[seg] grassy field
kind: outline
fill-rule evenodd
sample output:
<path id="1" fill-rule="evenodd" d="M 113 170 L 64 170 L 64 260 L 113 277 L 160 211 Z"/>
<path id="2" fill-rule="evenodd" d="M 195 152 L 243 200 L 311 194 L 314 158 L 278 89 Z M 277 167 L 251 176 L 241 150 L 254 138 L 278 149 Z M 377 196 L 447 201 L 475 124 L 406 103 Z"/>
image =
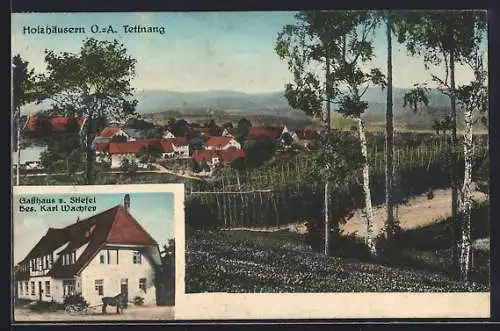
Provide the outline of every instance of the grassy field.
<path id="1" fill-rule="evenodd" d="M 442 238 L 444 232 L 449 226 L 449 219 L 436 224 L 402 232 L 400 242 L 404 243 L 390 253 L 384 253 L 375 258 L 369 258 L 358 253 L 355 249 L 346 251 L 341 255 L 328 257 L 311 249 L 306 242 L 304 236 L 289 231 L 263 232 L 234 230 L 218 231 L 197 230 L 188 232 L 187 240 L 186 271 L 186 293 L 211 292 L 250 293 L 257 292 L 277 293 L 284 292 L 452 292 L 463 291 L 489 291 L 489 250 L 474 250 L 473 284 L 471 288 L 466 288 L 449 276 L 451 253 L 447 238 Z M 488 235 L 487 222 L 483 222 L 473 233 L 475 237 Z"/>

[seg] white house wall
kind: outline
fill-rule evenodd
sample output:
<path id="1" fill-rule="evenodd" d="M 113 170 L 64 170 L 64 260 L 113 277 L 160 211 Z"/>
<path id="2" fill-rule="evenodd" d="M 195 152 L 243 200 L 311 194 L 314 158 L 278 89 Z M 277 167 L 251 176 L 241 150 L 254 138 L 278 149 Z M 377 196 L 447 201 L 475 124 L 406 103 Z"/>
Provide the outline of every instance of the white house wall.
<path id="1" fill-rule="evenodd" d="M 137 296 L 144 298 L 144 305 L 156 305 L 156 292 L 154 280 L 154 268 L 149 259 L 143 254 L 141 254 L 141 264 L 133 264 L 133 254 L 134 248 L 126 248 L 119 248 L 118 253 L 118 264 L 114 261 L 110 261 L 116 264 L 100 264 L 99 253 L 95 257 L 81 273 L 82 285 L 82 294 L 87 301 L 92 305 L 97 305 L 102 303 L 102 298 L 106 296 L 113 297 L 121 293 L 121 279 L 128 279 L 128 298 L 130 302 Z M 95 288 L 95 280 L 103 279 L 103 296 L 99 295 Z M 146 278 L 146 294 L 139 288 L 139 278 Z"/>
<path id="2" fill-rule="evenodd" d="M 42 295 L 41 299 L 45 302 L 49 302 L 54 301 L 59 303 L 63 303 L 64 298 L 63 283 L 63 279 L 54 279 L 48 276 L 42 277 L 32 277 L 27 281 L 17 281 L 18 291 L 18 297 L 21 299 L 36 301 L 40 300 L 39 291 L 39 282 L 42 282 Z M 81 292 L 81 283 L 79 277 L 72 278 L 70 279 L 75 279 L 75 293 Z M 50 283 L 50 293 L 48 294 L 46 290 L 46 283 L 48 280 Z M 35 286 L 35 291 L 32 295 L 31 289 L 31 282 L 34 282 Z M 25 288 L 25 283 L 28 282 L 28 293 L 26 293 Z M 23 289 L 22 291 L 19 291 L 19 283 L 22 283 Z"/>

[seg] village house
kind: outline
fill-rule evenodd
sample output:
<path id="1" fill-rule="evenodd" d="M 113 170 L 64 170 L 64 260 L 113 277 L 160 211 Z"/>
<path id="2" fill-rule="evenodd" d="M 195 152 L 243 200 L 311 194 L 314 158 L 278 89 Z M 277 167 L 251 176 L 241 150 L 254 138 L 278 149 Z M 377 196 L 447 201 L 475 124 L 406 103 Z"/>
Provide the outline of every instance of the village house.
<path id="1" fill-rule="evenodd" d="M 320 136 L 318 132 L 312 129 L 306 129 L 308 128 L 304 129 L 301 129 L 296 131 L 294 136 L 293 137 L 298 143 L 299 144 L 307 150 L 311 150 L 315 148 L 319 142 Z"/>
<path id="2" fill-rule="evenodd" d="M 163 151 L 161 140 L 145 140 L 136 140 L 127 142 L 115 143 L 109 143 L 108 152 L 110 156 L 111 160 L 111 168 L 120 168 L 124 159 L 135 162 L 139 163 L 139 159 L 137 158 L 136 154 L 147 148 L 151 146 L 155 147 L 160 153 Z"/>
<path id="3" fill-rule="evenodd" d="M 81 294 L 90 305 L 102 304 L 102 297 L 113 297 L 121 293 L 130 301 L 137 296 L 142 297 L 146 305 L 156 304 L 155 269 L 161 262 L 158 244 L 144 229 L 132 215 L 130 209 L 130 197 L 126 195 L 123 203 L 85 219 L 80 220 L 63 228 L 50 228 L 27 255 L 18 265 L 15 276 L 18 298 L 22 299 L 62 303 L 66 295 Z"/>
<path id="4" fill-rule="evenodd" d="M 136 154 L 145 149 L 152 147 L 158 151 L 160 157 L 165 158 L 189 158 L 189 144 L 186 138 L 172 138 L 170 139 L 147 139 L 116 143 L 111 142 L 106 146 L 103 144 L 98 146 L 100 150 L 95 149 L 96 153 L 96 159 L 103 160 L 111 163 L 111 168 L 120 168 L 124 158 L 137 163 L 141 163 Z"/>
<path id="5" fill-rule="evenodd" d="M 220 150 L 237 149 L 241 149 L 241 144 L 237 142 L 234 138 L 223 136 L 213 136 L 208 138 L 207 142 L 205 144 L 205 149 L 208 150 Z"/>
<path id="6" fill-rule="evenodd" d="M 49 129 L 51 133 L 68 133 L 69 128 L 73 120 L 76 125 L 76 129 L 77 133 L 82 134 L 84 128 L 86 124 L 86 117 L 64 116 L 53 116 L 48 118 L 47 119 L 47 129 Z M 41 118 L 36 116 L 28 116 L 25 123 L 23 127 L 23 133 L 33 133 L 37 132 L 42 129 L 43 124 Z"/>
<path id="7" fill-rule="evenodd" d="M 131 139 L 130 138 L 121 128 L 117 127 L 105 127 L 94 140 L 94 145 L 97 144 L 103 144 L 108 143 L 114 140 L 113 138 L 118 137 L 123 137 L 124 142 L 125 141 L 129 141 Z"/>
<path id="8" fill-rule="evenodd" d="M 162 147 L 162 157 L 165 158 L 174 158 L 172 157 L 181 158 L 189 158 L 189 144 L 186 138 L 171 138 L 167 139 L 162 139 L 160 143 Z"/>
<path id="9" fill-rule="evenodd" d="M 235 160 L 239 158 L 245 158 L 245 152 L 240 149 L 232 149 L 228 150 L 204 150 L 200 151 L 196 149 L 193 154 L 193 161 L 200 165 L 207 164 L 211 170 L 220 164 L 229 164 Z"/>

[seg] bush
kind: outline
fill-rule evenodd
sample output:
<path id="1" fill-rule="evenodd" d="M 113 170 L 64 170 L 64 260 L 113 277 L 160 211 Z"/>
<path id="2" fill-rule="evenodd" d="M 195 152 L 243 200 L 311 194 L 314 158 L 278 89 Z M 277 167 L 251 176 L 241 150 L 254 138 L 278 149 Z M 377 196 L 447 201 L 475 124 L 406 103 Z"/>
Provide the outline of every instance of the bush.
<path id="1" fill-rule="evenodd" d="M 88 303 L 80 293 L 77 294 L 69 295 L 68 295 L 64 297 L 63 303 L 64 307 L 66 307 L 70 305 L 73 305 L 81 307 L 88 307 L 89 305 Z"/>
<path id="2" fill-rule="evenodd" d="M 133 300 L 134 304 L 140 306 L 142 306 L 144 303 L 144 298 L 139 296 L 135 296 Z"/>

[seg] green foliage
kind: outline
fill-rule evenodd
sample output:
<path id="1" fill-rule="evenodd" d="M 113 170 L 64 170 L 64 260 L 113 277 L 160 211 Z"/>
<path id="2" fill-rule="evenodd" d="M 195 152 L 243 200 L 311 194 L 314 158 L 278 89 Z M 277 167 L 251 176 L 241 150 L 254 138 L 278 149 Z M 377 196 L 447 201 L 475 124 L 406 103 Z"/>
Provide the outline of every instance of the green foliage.
<path id="1" fill-rule="evenodd" d="M 135 173 L 138 169 L 138 165 L 136 161 L 134 160 L 130 160 L 127 158 L 123 158 L 120 164 L 120 169 L 124 172 L 131 174 Z"/>
<path id="2" fill-rule="evenodd" d="M 430 64 L 438 65 L 449 60 L 449 54 L 453 52 L 455 60 L 461 62 L 471 55 L 476 44 L 480 43 L 486 28 L 486 11 L 478 10 L 448 10 L 444 11 L 421 11 L 403 12 L 400 14 L 403 19 L 399 22 L 398 41 L 406 44 L 407 49 L 411 55 L 423 55 L 426 66 Z M 476 31 L 480 31 L 479 35 Z"/>
<path id="3" fill-rule="evenodd" d="M 251 167 L 256 167 L 260 166 L 265 162 L 271 159 L 275 155 L 277 147 L 275 140 L 252 140 L 250 141 L 246 141 L 243 148 L 246 154 L 247 164 Z"/>
<path id="4" fill-rule="evenodd" d="M 162 251 L 160 252 L 161 258 L 161 265 L 157 268 L 156 272 L 157 292 L 157 305 L 175 305 L 175 239 L 170 239 L 168 243 L 162 247 Z"/>
<path id="5" fill-rule="evenodd" d="M 143 147 L 140 151 L 136 153 L 136 157 L 139 158 L 142 163 L 154 163 L 161 156 L 162 152 L 157 147 L 152 145 L 148 145 L 147 147 Z"/>
<path id="6" fill-rule="evenodd" d="M 245 118 L 243 118 L 238 121 L 236 129 L 236 138 L 239 143 L 242 144 L 247 138 L 252 126 L 251 122 Z"/>
<path id="7" fill-rule="evenodd" d="M 14 111 L 17 111 L 19 107 L 36 100 L 36 77 L 33 68 L 29 69 L 29 62 L 22 59 L 22 57 L 18 54 L 12 58 L 12 64 L 13 68 L 12 72 L 13 86 L 13 103 Z"/>
<path id="8" fill-rule="evenodd" d="M 404 102 L 403 107 L 411 107 L 415 113 L 417 112 L 419 104 L 423 104 L 427 107 L 429 104 L 428 96 L 429 90 L 424 82 L 424 84 L 414 84 L 414 88 L 410 90 L 404 95 L 403 102 Z"/>
<path id="9" fill-rule="evenodd" d="M 45 50 L 46 73 L 41 77 L 39 84 L 40 92 L 37 96 L 39 102 L 47 99 L 53 102 L 52 112 L 57 113 L 62 112 L 66 115 L 83 116 L 87 117 L 86 142 L 89 145 L 106 120 L 123 120 L 136 115 L 137 100 L 133 99 L 133 89 L 131 85 L 131 80 L 135 75 L 135 68 L 136 60 L 129 56 L 125 47 L 116 40 L 112 41 L 101 41 L 93 38 L 89 38 L 84 40 L 79 52 L 73 53 L 65 52 L 57 53 L 52 50 Z M 86 161 L 87 171 L 85 176 L 87 184 L 92 184 L 92 166 L 94 155 L 92 148 L 86 148 Z"/>

